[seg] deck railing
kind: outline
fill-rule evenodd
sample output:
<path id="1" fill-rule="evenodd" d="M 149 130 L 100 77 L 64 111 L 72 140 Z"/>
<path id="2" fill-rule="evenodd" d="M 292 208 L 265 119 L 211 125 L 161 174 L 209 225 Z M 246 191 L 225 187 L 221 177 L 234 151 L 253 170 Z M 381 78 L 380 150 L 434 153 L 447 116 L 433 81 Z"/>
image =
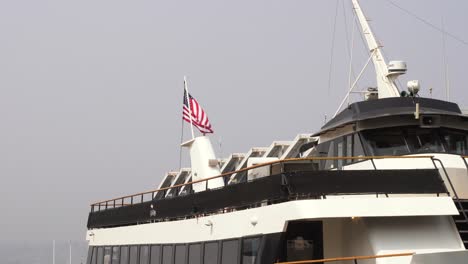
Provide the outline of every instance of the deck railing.
<path id="1" fill-rule="evenodd" d="M 382 258 L 401 257 L 408 256 L 412 256 L 416 253 L 399 253 L 395 254 L 386 254 L 382 255 L 364 256 L 342 257 L 334 258 L 330 258 L 314 260 L 304 260 L 298 261 L 282 262 L 278 262 L 275 264 L 301 264 L 320 263 L 332 262 L 341 261 L 354 261 L 355 264 L 357 264 L 359 259 L 360 260 L 364 260 Z"/>
<path id="2" fill-rule="evenodd" d="M 291 163 L 303 161 L 308 161 L 312 163 L 322 161 L 351 160 L 363 161 L 370 160 L 375 171 L 377 169 L 374 160 L 389 159 L 430 159 L 436 169 L 438 168 L 435 162 L 434 156 L 427 155 L 425 156 L 360 156 L 356 157 L 352 156 L 348 157 L 320 157 L 298 158 L 292 158 L 279 160 L 260 164 L 248 167 L 242 169 L 221 174 L 217 176 L 207 178 L 186 183 L 139 193 L 102 201 L 91 204 L 91 212 L 99 211 L 137 204 L 153 200 L 158 192 L 164 192 L 185 186 L 190 186 L 193 184 L 205 182 L 208 188 L 208 181 L 219 178 L 224 178 L 234 174 L 248 171 L 257 168 L 279 164 Z"/>

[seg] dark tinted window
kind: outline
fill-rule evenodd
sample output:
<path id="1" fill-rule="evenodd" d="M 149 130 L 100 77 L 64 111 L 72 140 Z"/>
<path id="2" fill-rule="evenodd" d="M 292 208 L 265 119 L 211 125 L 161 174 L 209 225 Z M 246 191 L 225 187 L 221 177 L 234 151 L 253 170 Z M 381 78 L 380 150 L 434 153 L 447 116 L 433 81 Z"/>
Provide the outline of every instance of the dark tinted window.
<path id="1" fill-rule="evenodd" d="M 189 264 L 201 264 L 201 244 L 192 244 L 190 245 L 189 246 Z"/>
<path id="2" fill-rule="evenodd" d="M 450 150 L 445 150 L 446 147 L 450 149 L 452 144 L 446 142 L 450 140 L 450 135 L 457 130 L 449 129 L 421 128 L 419 127 L 396 127 L 394 128 L 385 128 L 363 131 L 362 134 L 366 143 L 367 154 L 370 155 L 396 155 L 394 156 L 416 153 L 441 153 L 450 152 Z M 467 135 L 467 132 L 460 132 L 460 135 Z"/>
<path id="3" fill-rule="evenodd" d="M 104 253 L 104 248 L 102 247 L 98 247 L 97 258 L 97 264 L 101 264 L 103 263 Z"/>
<path id="4" fill-rule="evenodd" d="M 443 149 L 442 143 L 439 136 L 438 130 L 430 129 L 426 129 L 416 128 L 412 129 L 410 128 L 405 131 L 405 138 L 409 146 L 410 152 L 415 153 L 440 152 L 444 152 L 444 147 Z"/>
<path id="5" fill-rule="evenodd" d="M 130 259 L 130 264 L 139 264 L 137 263 L 138 253 L 138 246 L 131 246 L 130 249 L 130 256 L 129 261 Z"/>
<path id="6" fill-rule="evenodd" d="M 121 258 L 120 256 L 121 261 L 120 264 L 128 264 L 129 258 L 129 248 L 128 246 L 125 246 L 121 247 Z"/>
<path id="7" fill-rule="evenodd" d="M 344 156 L 348 156 L 349 157 L 354 156 L 353 149 L 353 135 L 349 135 L 347 136 L 346 137 L 346 150 Z M 347 165 L 348 164 L 354 162 L 353 160 L 349 159 L 350 160 L 346 160 Z"/>
<path id="8" fill-rule="evenodd" d="M 468 153 L 468 136 L 466 132 L 459 131 L 453 130 L 443 129 L 441 133 L 447 149 L 447 152 L 460 155 L 467 155 Z"/>
<path id="9" fill-rule="evenodd" d="M 139 263 L 142 264 L 148 264 L 149 262 L 149 246 L 140 246 Z"/>
<path id="10" fill-rule="evenodd" d="M 354 134 L 353 145 L 353 156 L 357 156 L 355 157 L 361 156 L 365 156 L 365 154 L 360 137 L 358 133 L 356 133 Z"/>
<path id="11" fill-rule="evenodd" d="M 87 260 L 86 263 L 88 264 L 95 264 L 96 261 L 93 262 L 95 263 L 92 263 L 93 257 L 93 255 L 94 247 L 89 247 L 88 250 Z"/>
<path id="12" fill-rule="evenodd" d="M 242 250 L 242 264 L 254 264 L 258 253 L 260 242 L 260 238 L 256 237 L 258 238 L 249 238 L 243 239 Z"/>
<path id="13" fill-rule="evenodd" d="M 112 248 L 112 264 L 120 264 L 120 247 L 117 246 Z"/>
<path id="14" fill-rule="evenodd" d="M 239 241 L 237 240 L 231 240 L 227 241 L 223 241 L 222 243 L 222 247 L 221 264 L 236 264 L 238 263 L 239 255 Z"/>
<path id="15" fill-rule="evenodd" d="M 104 250 L 104 259 L 103 263 L 106 264 L 111 264 L 111 247 L 105 247 Z"/>
<path id="16" fill-rule="evenodd" d="M 207 263 L 214 264 L 218 263 L 218 242 L 208 242 L 204 244 L 204 263 L 207 264 Z"/>
<path id="17" fill-rule="evenodd" d="M 338 157 L 342 157 L 346 155 L 344 153 L 346 149 L 345 143 L 341 137 L 337 142 L 337 152 L 336 152 Z M 340 159 L 336 161 L 337 165 L 337 168 L 340 169 L 341 169 L 344 163 L 344 160 Z"/>
<path id="18" fill-rule="evenodd" d="M 92 259 L 91 263 L 93 264 L 97 264 L 97 247 L 95 247 L 93 248 Z"/>
<path id="19" fill-rule="evenodd" d="M 376 156 L 387 155 L 393 156 L 394 155 L 399 155 L 408 154 L 410 151 L 408 146 L 402 133 L 402 130 L 398 129 L 387 129 L 383 130 L 379 129 L 374 131 L 368 131 L 364 132 L 367 141 L 370 148 L 371 154 Z"/>
<path id="20" fill-rule="evenodd" d="M 330 142 L 327 154 L 328 157 L 334 157 L 336 156 L 335 151 L 335 142 L 333 141 L 331 142 Z M 335 161 L 333 160 L 326 160 L 325 163 L 325 169 L 333 169 L 335 166 Z"/>
<path id="21" fill-rule="evenodd" d="M 184 245 L 176 245 L 175 250 L 176 248 L 175 255 L 175 264 L 185 264 L 186 262 L 186 246 Z"/>
<path id="22" fill-rule="evenodd" d="M 173 246 L 171 245 L 169 246 L 163 246 L 163 264 L 173 264 Z"/>
<path id="23" fill-rule="evenodd" d="M 158 246 L 151 246 L 151 253 L 150 257 L 151 261 L 151 264 L 160 264 L 161 262 L 161 246 L 157 245 Z"/>

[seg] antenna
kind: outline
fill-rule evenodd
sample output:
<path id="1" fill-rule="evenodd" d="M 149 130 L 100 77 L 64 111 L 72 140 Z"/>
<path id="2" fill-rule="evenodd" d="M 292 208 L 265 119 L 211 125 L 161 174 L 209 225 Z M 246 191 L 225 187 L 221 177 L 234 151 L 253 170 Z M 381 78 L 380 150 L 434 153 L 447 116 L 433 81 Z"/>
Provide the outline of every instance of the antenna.
<path id="1" fill-rule="evenodd" d="M 368 47 L 371 53 L 373 63 L 375 68 L 376 74 L 378 93 L 378 98 L 400 97 L 400 93 L 398 88 L 395 83 L 396 78 L 400 75 L 406 73 L 406 63 L 399 61 L 391 62 L 388 67 L 382 52 L 381 47 L 378 43 L 364 14 L 361 8 L 358 0 L 351 0 L 357 17 L 360 23 L 364 37 L 365 37 Z"/>
<path id="2" fill-rule="evenodd" d="M 69 264 L 72 264 L 72 249 L 71 240 L 69 240 Z"/>
<path id="3" fill-rule="evenodd" d="M 222 158 L 223 156 L 222 141 L 221 135 L 218 139 L 219 151 L 219 157 Z"/>
<path id="4" fill-rule="evenodd" d="M 51 241 L 53 242 L 52 245 L 53 243 L 52 250 L 52 264 L 55 264 L 55 240 Z"/>

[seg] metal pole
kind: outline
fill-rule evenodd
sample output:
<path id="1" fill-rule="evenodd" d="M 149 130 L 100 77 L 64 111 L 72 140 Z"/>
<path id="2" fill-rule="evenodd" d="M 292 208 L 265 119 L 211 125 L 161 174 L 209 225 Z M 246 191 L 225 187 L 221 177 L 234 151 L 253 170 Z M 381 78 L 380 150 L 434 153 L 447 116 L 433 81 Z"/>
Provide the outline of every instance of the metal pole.
<path id="1" fill-rule="evenodd" d="M 55 240 L 53 240 L 53 244 L 52 255 L 52 264 L 55 264 Z"/>
<path id="2" fill-rule="evenodd" d="M 72 264 L 72 250 L 71 239 L 69 242 L 69 264 Z"/>
<path id="3" fill-rule="evenodd" d="M 377 85 L 379 94 L 379 98 L 396 97 L 400 97 L 399 91 L 394 82 L 394 79 L 388 76 L 388 67 L 381 50 L 381 47 L 377 41 L 372 31 L 367 19 L 364 14 L 361 8 L 358 0 L 352 0 L 352 2 L 356 16 L 361 26 L 363 35 L 367 43 L 368 48 L 372 54 L 372 58 L 376 72 Z"/>
<path id="4" fill-rule="evenodd" d="M 365 65 L 359 74 L 354 82 L 349 89 L 347 94 L 343 100 L 337 110 L 333 116 L 333 118 L 337 115 L 346 101 L 352 91 L 363 74 L 365 70 L 369 64 L 371 60 L 373 55 L 375 54 L 375 49 L 369 57 Z"/>
<path id="5" fill-rule="evenodd" d="M 192 112 L 190 100 L 189 96 L 188 85 L 186 78 L 186 76 L 184 76 L 184 86 L 186 94 L 186 98 L 189 110 L 191 130 L 192 138 L 193 139 L 195 138 L 194 133 L 192 117 Z"/>

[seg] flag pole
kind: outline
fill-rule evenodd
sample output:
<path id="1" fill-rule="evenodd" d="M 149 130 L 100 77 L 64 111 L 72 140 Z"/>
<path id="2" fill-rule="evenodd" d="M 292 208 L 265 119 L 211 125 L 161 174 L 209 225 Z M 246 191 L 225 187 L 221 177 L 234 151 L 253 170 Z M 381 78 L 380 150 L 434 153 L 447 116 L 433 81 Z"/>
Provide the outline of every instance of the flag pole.
<path id="1" fill-rule="evenodd" d="M 55 264 L 55 239 L 51 242 L 53 242 L 52 253 L 52 264 Z"/>
<path id="2" fill-rule="evenodd" d="M 195 138 L 194 133 L 192 118 L 192 113 L 191 104 L 189 96 L 187 80 L 186 81 L 186 76 L 184 76 L 184 87 L 186 94 L 186 98 L 189 110 L 191 130 L 192 138 L 193 139 Z"/>

